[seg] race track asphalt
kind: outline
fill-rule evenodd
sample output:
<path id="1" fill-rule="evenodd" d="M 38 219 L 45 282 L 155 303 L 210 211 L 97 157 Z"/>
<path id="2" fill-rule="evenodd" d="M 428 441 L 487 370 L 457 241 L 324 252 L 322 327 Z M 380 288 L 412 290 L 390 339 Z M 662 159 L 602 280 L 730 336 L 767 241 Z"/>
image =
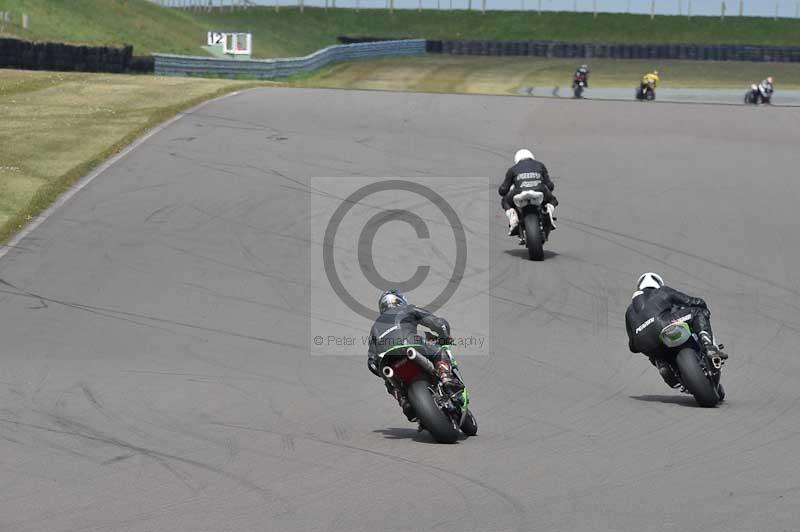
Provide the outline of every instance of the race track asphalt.
<path id="1" fill-rule="evenodd" d="M 800 237 L 796 213 L 800 135 L 798 110 L 732 107 L 274 88 L 254 90 L 204 106 L 155 135 L 98 177 L 0 260 L 0 531 L 540 531 L 797 531 L 800 521 L 800 359 L 795 348 L 800 327 Z M 367 372 L 364 357 L 309 355 L 309 260 L 323 237 L 308 209 L 311 177 L 316 176 L 485 176 L 492 215 L 485 234 L 491 262 L 489 277 L 491 354 L 460 360 L 480 426 L 479 436 L 441 447 L 406 421 L 379 381 Z M 716 334 L 732 354 L 723 376 L 730 397 L 717 409 L 698 409 L 690 397 L 667 388 L 645 358 L 627 351 L 623 314 L 639 273 L 658 270 L 671 285 L 709 300 Z M 559 223 L 542 264 L 527 261 L 507 231 L 489 183 L 498 181 L 519 146 L 530 146 L 556 177 Z"/>
<path id="2" fill-rule="evenodd" d="M 657 98 L 658 102 L 683 103 L 695 103 L 738 105 L 744 105 L 743 101 L 746 91 L 746 87 L 742 89 L 726 89 L 678 88 L 661 88 L 657 90 Z M 635 87 L 630 88 L 602 88 L 591 88 L 584 93 L 585 99 L 602 100 L 634 100 Z M 553 87 L 537 87 L 525 86 L 518 89 L 518 94 L 522 95 L 546 97 L 573 98 L 573 92 L 571 86 Z M 788 89 L 776 92 L 771 105 L 783 107 L 795 107 L 800 106 L 800 91 Z"/>

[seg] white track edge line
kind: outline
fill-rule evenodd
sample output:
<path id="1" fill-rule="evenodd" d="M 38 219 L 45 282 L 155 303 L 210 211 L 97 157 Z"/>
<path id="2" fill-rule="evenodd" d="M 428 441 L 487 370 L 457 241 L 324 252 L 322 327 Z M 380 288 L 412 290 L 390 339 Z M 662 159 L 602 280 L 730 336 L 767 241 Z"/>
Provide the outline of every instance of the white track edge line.
<path id="1" fill-rule="evenodd" d="M 23 240 L 79 192 L 110 167 L 158 133 L 162 131 L 185 116 L 193 113 L 205 106 L 218 101 L 241 94 L 245 90 L 238 90 L 200 103 L 190 108 L 180 112 L 171 118 L 147 131 L 112 157 L 108 159 L 88 174 L 79 179 L 74 185 L 60 195 L 54 202 L 27 224 L 9 240 L 6 244 L 0 245 L 0 261 Z"/>

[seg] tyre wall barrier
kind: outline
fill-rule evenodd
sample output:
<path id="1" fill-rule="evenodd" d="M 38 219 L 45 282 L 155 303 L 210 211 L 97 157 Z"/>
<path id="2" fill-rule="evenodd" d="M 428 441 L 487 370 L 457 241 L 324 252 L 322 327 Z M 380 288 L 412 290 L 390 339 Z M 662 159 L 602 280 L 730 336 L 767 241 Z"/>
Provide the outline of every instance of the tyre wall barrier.
<path id="1" fill-rule="evenodd" d="M 532 56 L 543 57 L 572 58 L 654 59 L 737 61 L 800 62 L 800 46 L 733 45 L 713 44 L 636 44 L 574 43 L 554 41 L 496 41 L 428 39 L 426 45 L 426 52 L 463 55 Z M 341 36 L 337 38 L 341 42 L 378 42 L 390 39 L 378 37 L 361 37 Z"/>
<path id="2" fill-rule="evenodd" d="M 401 40 L 366 42 L 331 46 L 303 57 L 257 60 L 243 60 L 161 54 L 154 54 L 156 75 L 183 75 L 232 77 L 243 76 L 261 79 L 277 78 L 312 71 L 333 62 L 390 56 L 402 56 L 424 54 L 427 43 L 422 39 L 415 40 Z"/>
<path id="3" fill-rule="evenodd" d="M 675 44 L 625 44 L 575 43 L 548 41 L 479 41 L 457 40 L 427 40 L 426 45 L 427 52 L 461 55 L 529 56 L 563 58 L 660 59 L 671 59 L 708 61 L 800 62 L 800 46 L 725 45 Z"/>
<path id="4" fill-rule="evenodd" d="M 133 47 L 127 46 L 120 48 L 83 46 L 52 42 L 34 42 L 10 38 L 0 38 L 0 68 L 9 68 L 33 70 L 98 72 L 120 73 L 128 71 L 131 63 Z"/>

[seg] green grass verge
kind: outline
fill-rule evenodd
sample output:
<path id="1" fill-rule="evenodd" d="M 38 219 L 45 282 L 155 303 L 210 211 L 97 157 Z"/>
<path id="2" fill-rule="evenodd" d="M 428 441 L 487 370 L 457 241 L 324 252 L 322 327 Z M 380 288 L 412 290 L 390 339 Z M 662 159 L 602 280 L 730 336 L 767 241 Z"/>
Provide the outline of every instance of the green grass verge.
<path id="1" fill-rule="evenodd" d="M 72 73 L 61 73 L 0 70 L 0 114 L 3 126 L 0 130 L 0 242 L 4 242 L 85 174 L 149 129 L 187 108 L 207 99 L 257 84 L 236 81 Z"/>
<path id="2" fill-rule="evenodd" d="M 745 17 L 727 17 L 723 22 L 717 17 L 699 17 L 657 16 L 653 21 L 647 15 L 599 14 L 596 19 L 589 13 L 546 12 L 539 16 L 535 11 L 517 12 L 442 11 L 384 10 L 367 10 L 306 8 L 302 14 L 297 8 L 282 7 L 277 13 L 272 7 L 262 7 L 201 13 L 164 8 L 146 0 L 0 0 L 0 9 L 10 11 L 14 18 L 12 24 L 5 24 L 5 33 L 31 39 L 100 44 L 133 44 L 137 53 L 165 52 L 204 55 L 205 32 L 211 29 L 229 29 L 253 32 L 254 38 L 254 56 L 259 57 L 275 57 L 305 54 L 335 43 L 338 35 L 369 35 L 395 37 L 519 40 L 532 39 L 630 43 L 704 43 L 800 45 L 800 20 Z M 20 23 L 22 12 L 31 15 L 30 30 L 22 29 Z"/>
<path id="3" fill-rule="evenodd" d="M 418 57 L 390 58 L 336 64 L 314 72 L 289 79 L 287 83 L 292 86 L 398 90 L 490 94 L 516 94 L 519 88 L 527 86 L 571 86 L 573 72 L 577 65 L 576 60 L 515 57 L 496 57 L 427 55 Z M 592 70 L 590 81 L 591 87 L 634 87 L 643 73 L 652 68 L 658 68 L 662 76 L 660 87 L 739 88 L 744 92 L 750 84 L 770 74 L 775 77 L 778 88 L 800 88 L 800 68 L 789 63 L 657 61 L 594 59 L 590 64 Z"/>

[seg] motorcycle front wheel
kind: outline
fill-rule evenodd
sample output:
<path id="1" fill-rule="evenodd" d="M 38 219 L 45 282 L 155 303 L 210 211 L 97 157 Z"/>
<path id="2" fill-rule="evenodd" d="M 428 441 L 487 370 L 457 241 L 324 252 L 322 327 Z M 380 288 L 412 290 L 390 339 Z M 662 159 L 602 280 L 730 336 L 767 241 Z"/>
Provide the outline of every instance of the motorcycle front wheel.
<path id="1" fill-rule="evenodd" d="M 467 413 L 465 417 L 464 421 L 461 426 L 461 429 L 464 434 L 468 436 L 476 436 L 478 429 L 477 422 L 474 416 L 471 411 L 467 408 Z"/>
<path id="2" fill-rule="evenodd" d="M 450 444 L 456 442 L 459 436 L 458 428 L 454 424 L 452 420 L 437 406 L 435 402 L 427 381 L 420 379 L 412 383 L 408 391 L 408 398 L 423 428 L 429 431 L 437 442 Z"/>

